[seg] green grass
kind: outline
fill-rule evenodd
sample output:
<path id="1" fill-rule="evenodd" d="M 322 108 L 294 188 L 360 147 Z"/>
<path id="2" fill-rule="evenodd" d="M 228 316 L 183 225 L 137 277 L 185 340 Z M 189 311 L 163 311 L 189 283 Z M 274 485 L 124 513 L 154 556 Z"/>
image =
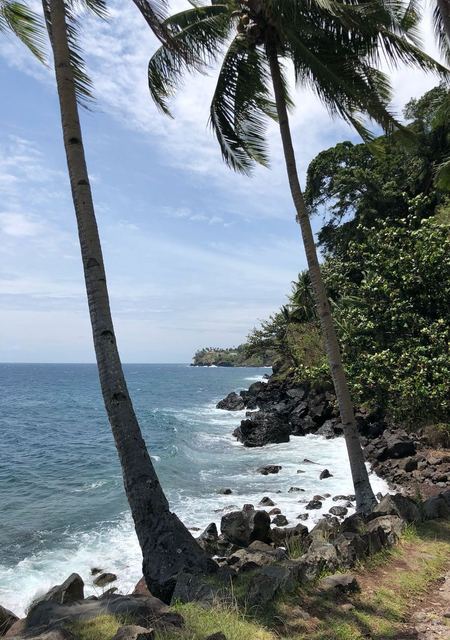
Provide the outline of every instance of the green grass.
<path id="1" fill-rule="evenodd" d="M 185 618 L 186 624 L 185 629 L 177 634 L 160 632 L 156 634 L 157 640 L 202 640 L 209 635 L 219 631 L 223 632 L 228 640 L 275 640 L 275 636 L 263 627 L 247 618 L 244 613 L 240 612 L 235 608 L 218 605 L 212 608 L 206 608 L 196 603 L 176 604 L 175 609 Z"/>
<path id="2" fill-rule="evenodd" d="M 125 623 L 112 615 L 102 615 L 89 620 L 85 620 L 71 624 L 70 629 L 78 640 L 110 640 L 115 634 L 120 626 L 121 626 Z"/>

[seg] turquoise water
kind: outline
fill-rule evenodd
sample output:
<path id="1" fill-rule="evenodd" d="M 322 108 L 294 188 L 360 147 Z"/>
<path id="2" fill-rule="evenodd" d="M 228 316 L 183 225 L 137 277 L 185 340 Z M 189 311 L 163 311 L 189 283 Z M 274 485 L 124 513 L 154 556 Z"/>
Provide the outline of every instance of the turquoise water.
<path id="1" fill-rule="evenodd" d="M 140 556 L 123 490 L 121 474 L 109 426 L 104 413 L 95 365 L 0 364 L 0 490 L 3 522 L 0 528 L 0 603 L 20 614 L 35 595 L 76 571 L 86 580 L 90 592 L 90 567 L 95 565 L 118 574 L 120 589 L 130 590 L 140 576 Z M 231 390 L 246 388 L 268 369 L 222 368 L 194 368 L 187 365 L 125 365 L 125 372 L 143 433 L 164 488 L 174 509 L 189 527 L 202 527 L 214 520 L 219 523 L 222 512 L 249 502 L 257 504 L 263 495 L 271 495 L 291 521 L 304 509 L 296 494 L 288 493 L 289 486 L 302 486 L 308 498 L 319 492 L 348 493 L 352 490 L 343 440 L 326 441 L 319 437 L 292 438 L 290 443 L 246 450 L 230 435 L 244 414 L 215 410 L 215 403 Z M 325 481 L 318 480 L 320 467 L 304 464 L 304 474 L 296 474 L 305 456 L 332 470 L 334 477 Z M 260 476 L 255 469 L 265 463 L 283 464 L 279 476 Z M 223 496 L 216 492 L 222 487 L 232 488 L 233 495 Z M 377 490 L 383 487 L 381 481 L 374 479 Z"/>

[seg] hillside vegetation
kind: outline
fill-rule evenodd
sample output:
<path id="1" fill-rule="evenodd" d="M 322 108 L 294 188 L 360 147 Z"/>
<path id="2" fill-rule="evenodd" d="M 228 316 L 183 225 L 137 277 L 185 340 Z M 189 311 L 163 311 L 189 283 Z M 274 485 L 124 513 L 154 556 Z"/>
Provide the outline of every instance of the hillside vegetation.
<path id="1" fill-rule="evenodd" d="M 448 346 L 450 339 L 450 226 L 449 170 L 450 142 L 450 100 L 448 90 L 441 86 L 426 93 L 421 99 L 410 101 L 405 110 L 409 130 L 416 136 L 408 141 L 399 134 L 379 138 L 370 145 L 341 143 L 319 154 L 309 165 L 306 196 L 312 214 L 323 215 L 324 223 L 318 235 L 324 258 L 322 270 L 330 300 L 353 398 L 358 404 L 381 408 L 393 423 L 408 426 L 435 424 L 445 429 L 450 411 L 448 388 L 450 365 Z M 287 304 L 249 335 L 245 351 L 253 355 L 271 350 L 275 353 L 274 370 L 277 376 L 295 375 L 298 380 L 319 384 L 329 382 L 330 378 L 312 296 L 308 273 L 304 271 L 293 285 Z"/>

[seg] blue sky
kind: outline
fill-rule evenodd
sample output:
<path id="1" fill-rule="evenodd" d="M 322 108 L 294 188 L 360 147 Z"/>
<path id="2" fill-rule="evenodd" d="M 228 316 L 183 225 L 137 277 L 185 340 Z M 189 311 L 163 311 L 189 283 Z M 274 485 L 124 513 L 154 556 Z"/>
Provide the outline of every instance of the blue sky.
<path id="1" fill-rule="evenodd" d="M 188 362 L 196 348 L 212 345 L 231 346 L 241 343 L 250 329 L 282 304 L 296 274 L 306 266 L 289 196 L 276 125 L 270 125 L 268 134 L 272 161 L 271 170 L 259 168 L 251 179 L 234 174 L 223 165 L 216 141 L 207 126 L 208 104 L 215 76 L 189 78 L 174 103 L 175 119 L 170 120 L 158 113 L 150 100 L 146 80 L 147 61 L 157 44 L 132 4 L 112 0 L 109 22 L 84 16 L 82 41 L 97 98 L 94 111 L 82 113 L 83 132 L 103 246 L 116 331 L 124 362 Z M 33 362 L 88 362 L 94 359 L 73 211 L 66 171 L 52 70 L 41 67 L 19 43 L 2 35 L 0 41 L 1 128 L 0 133 L 0 361 Z M 302 178 L 309 161 L 320 151 L 343 139 L 358 139 L 340 120 L 332 121 L 309 90 L 297 94 L 297 107 L 292 117 L 293 136 Z M 418 96 L 437 82 L 433 77 L 401 68 L 392 74 L 397 110 L 412 96 Z M 423 30 L 427 50 L 434 53 L 429 17 L 425 17 Z M 184 6 L 181 0 L 171 6 Z"/>

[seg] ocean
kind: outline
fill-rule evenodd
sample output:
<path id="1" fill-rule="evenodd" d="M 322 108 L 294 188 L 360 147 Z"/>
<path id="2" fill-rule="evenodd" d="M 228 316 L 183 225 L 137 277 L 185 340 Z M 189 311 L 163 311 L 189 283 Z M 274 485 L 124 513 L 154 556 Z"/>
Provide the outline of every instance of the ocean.
<path id="1" fill-rule="evenodd" d="M 102 402 L 95 364 L 0 364 L 0 492 L 2 513 L 0 531 L 0 604 L 21 616 L 32 599 L 77 571 L 86 582 L 86 594 L 97 593 L 89 570 L 95 566 L 118 574 L 117 586 L 124 593 L 129 592 L 141 576 L 141 557 L 124 494 L 120 467 Z M 129 364 L 124 367 L 130 391 L 147 445 L 172 508 L 189 527 L 203 528 L 213 520 L 219 525 L 222 514 L 248 503 L 257 505 L 263 496 L 269 496 L 294 525 L 298 514 L 305 512 L 305 502 L 317 494 L 348 494 L 353 492 L 344 440 L 340 438 L 328 441 L 319 436 L 293 437 L 289 443 L 247 450 L 231 434 L 245 413 L 217 410 L 214 405 L 230 391 L 246 388 L 270 370 L 242 368 L 199 368 L 181 364 Z M 263 476 L 255 471 L 259 466 L 272 463 L 283 465 L 279 475 Z M 312 511 L 306 524 L 311 527 L 334 503 L 328 497 L 321 511 Z M 385 482 L 371 474 L 374 491 L 387 492 Z M 327 467 L 334 476 L 321 481 L 318 474 Z M 231 488 L 232 495 L 219 495 L 220 488 Z M 302 487 L 304 492 L 289 492 L 289 487 Z M 305 457 L 318 464 L 303 463 Z"/>

